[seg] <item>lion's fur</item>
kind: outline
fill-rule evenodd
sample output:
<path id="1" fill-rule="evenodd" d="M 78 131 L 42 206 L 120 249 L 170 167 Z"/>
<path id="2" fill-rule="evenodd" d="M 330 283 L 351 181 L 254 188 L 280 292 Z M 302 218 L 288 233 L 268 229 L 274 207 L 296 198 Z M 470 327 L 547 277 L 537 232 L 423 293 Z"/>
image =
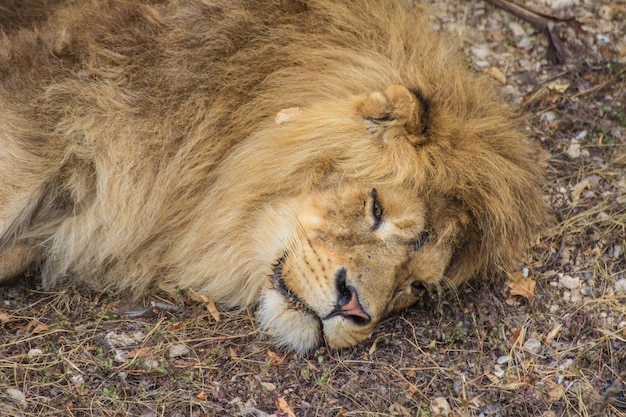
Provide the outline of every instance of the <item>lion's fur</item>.
<path id="1" fill-rule="evenodd" d="M 45 21 L 28 21 L 6 28 L 0 40 L 0 281 L 37 267 L 47 287 L 71 278 L 97 289 L 111 289 L 139 296 L 158 288 L 195 288 L 228 307 L 256 303 L 281 243 L 299 227 L 291 211 L 300 196 L 351 181 L 407 190 L 457 219 L 450 240 L 455 254 L 444 276 L 453 284 L 514 264 L 535 232 L 545 221 L 546 211 L 540 195 L 541 177 L 528 143 L 510 109 L 494 98 L 491 83 L 468 72 L 455 42 L 431 31 L 421 8 L 377 0 L 347 1 L 218 1 L 184 0 L 174 1 L 95 0 L 67 2 Z M 368 96 L 394 85 L 417 88 L 429 107 L 422 110 L 424 133 L 382 128 L 379 141 L 367 140 Z M 303 109 L 294 121 L 275 124 L 274 115 L 291 106 Z"/>

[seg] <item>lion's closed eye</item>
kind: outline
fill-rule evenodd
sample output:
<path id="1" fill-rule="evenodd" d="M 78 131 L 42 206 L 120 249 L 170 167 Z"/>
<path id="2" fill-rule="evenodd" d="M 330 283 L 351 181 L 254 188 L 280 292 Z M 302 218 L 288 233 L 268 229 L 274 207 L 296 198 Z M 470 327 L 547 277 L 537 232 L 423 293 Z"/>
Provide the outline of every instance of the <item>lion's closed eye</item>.
<path id="1" fill-rule="evenodd" d="M 371 214 L 374 219 L 374 223 L 372 229 L 373 231 L 379 228 L 383 220 L 383 209 L 382 205 L 378 199 L 378 193 L 375 187 L 371 192 L 372 203 L 371 204 Z"/>
<path id="2" fill-rule="evenodd" d="M 413 242 L 412 247 L 413 251 L 416 251 L 420 249 L 431 237 L 431 232 L 427 230 L 421 232 L 417 239 Z"/>

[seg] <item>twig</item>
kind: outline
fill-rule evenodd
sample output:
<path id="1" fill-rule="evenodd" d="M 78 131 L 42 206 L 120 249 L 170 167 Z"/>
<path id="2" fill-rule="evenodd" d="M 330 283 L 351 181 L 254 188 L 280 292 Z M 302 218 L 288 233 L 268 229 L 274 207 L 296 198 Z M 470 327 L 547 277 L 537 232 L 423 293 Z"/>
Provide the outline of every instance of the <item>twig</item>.
<path id="1" fill-rule="evenodd" d="M 549 55 L 556 64 L 564 64 L 571 55 L 562 39 L 562 35 L 567 25 L 571 24 L 575 25 L 578 30 L 582 30 L 581 25 L 572 18 L 562 19 L 552 15 L 539 12 L 524 6 L 519 5 L 507 0 L 489 0 L 492 4 L 505 10 L 517 17 L 534 25 L 537 29 L 546 34 L 550 45 Z"/>
<path id="2" fill-rule="evenodd" d="M 603 83 L 594 86 L 582 91 L 580 91 L 572 96 L 572 98 L 575 98 L 602 89 L 608 85 L 613 82 L 618 78 L 625 73 L 626 73 L 626 69 L 623 69 L 623 70 L 619 72 L 608 80 Z"/>

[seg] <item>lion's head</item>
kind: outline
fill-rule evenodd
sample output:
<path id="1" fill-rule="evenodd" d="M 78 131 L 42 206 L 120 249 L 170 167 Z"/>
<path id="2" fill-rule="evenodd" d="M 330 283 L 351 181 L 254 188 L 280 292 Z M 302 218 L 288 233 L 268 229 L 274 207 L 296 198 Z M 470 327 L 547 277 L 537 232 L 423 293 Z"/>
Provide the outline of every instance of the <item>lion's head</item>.
<path id="1" fill-rule="evenodd" d="M 278 343 L 303 353 L 323 342 L 334 348 L 354 345 L 368 337 L 382 317 L 413 304 L 425 292 L 453 286 L 496 265 L 506 265 L 515 259 L 537 224 L 543 221 L 543 207 L 537 196 L 535 171 L 528 170 L 526 156 L 517 149 L 502 152 L 489 148 L 498 144 L 471 142 L 473 126 L 467 126 L 464 138 L 451 147 L 450 138 L 440 135 L 447 130 L 438 125 L 437 118 L 447 119 L 418 91 L 394 84 L 385 90 L 336 102 L 335 106 L 306 109 L 287 116 L 283 126 L 277 127 L 271 142 L 263 144 L 282 162 L 290 158 L 292 165 L 279 166 L 278 170 L 310 171 L 301 175 L 304 192 L 285 199 L 274 196 L 256 225 L 266 263 L 271 261 L 258 312 L 262 326 L 272 334 Z M 307 162 L 301 166 L 296 163 L 298 148 L 305 144 Z M 481 169 L 490 169 L 485 164 L 498 165 L 498 175 L 484 178 Z M 530 202 L 527 214 L 512 211 L 508 203 L 522 206 Z M 433 165 L 433 155 L 444 157 L 440 165 Z M 282 159 L 279 148 L 291 153 L 289 158 Z M 449 152 L 450 162 L 446 165 L 442 148 Z M 526 202 L 515 200 L 518 195 L 533 199 Z M 458 162 L 459 153 L 465 155 L 465 160 Z M 459 162 L 465 170 L 455 170 Z M 263 230 L 266 221 L 270 230 Z M 268 221 L 274 215 L 278 220 Z"/>

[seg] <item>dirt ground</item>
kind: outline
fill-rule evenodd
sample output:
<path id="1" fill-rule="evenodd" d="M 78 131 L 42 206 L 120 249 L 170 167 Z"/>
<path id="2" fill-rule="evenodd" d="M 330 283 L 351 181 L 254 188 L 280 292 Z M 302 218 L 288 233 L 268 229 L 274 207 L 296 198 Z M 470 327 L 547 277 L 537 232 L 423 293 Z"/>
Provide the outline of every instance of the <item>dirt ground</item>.
<path id="1" fill-rule="evenodd" d="M 487 1 L 431 1 L 434 28 L 460 37 L 472 70 L 487 73 L 513 106 L 527 113 L 530 134 L 541 146 L 540 162 L 546 169 L 548 181 L 543 193 L 555 212 L 554 225 L 535 241 L 522 266 L 499 284 L 472 283 L 453 293 L 430 298 L 384 322 L 366 344 L 335 352 L 322 348 L 304 358 L 276 350 L 255 327 L 252 312 L 218 312 L 193 294 L 183 293 L 152 299 L 152 306 L 132 317 L 117 314 L 128 309 L 111 296 L 73 289 L 50 292 L 40 291 L 36 277 L 24 285 L 0 288 L 0 416 L 118 416 L 167 417 L 228 415 L 261 416 L 626 416 L 626 87 L 626 0 L 531 0 L 523 4 L 561 19 L 552 22 L 563 27 L 568 60 L 559 66 L 550 62 L 548 36 Z"/>

